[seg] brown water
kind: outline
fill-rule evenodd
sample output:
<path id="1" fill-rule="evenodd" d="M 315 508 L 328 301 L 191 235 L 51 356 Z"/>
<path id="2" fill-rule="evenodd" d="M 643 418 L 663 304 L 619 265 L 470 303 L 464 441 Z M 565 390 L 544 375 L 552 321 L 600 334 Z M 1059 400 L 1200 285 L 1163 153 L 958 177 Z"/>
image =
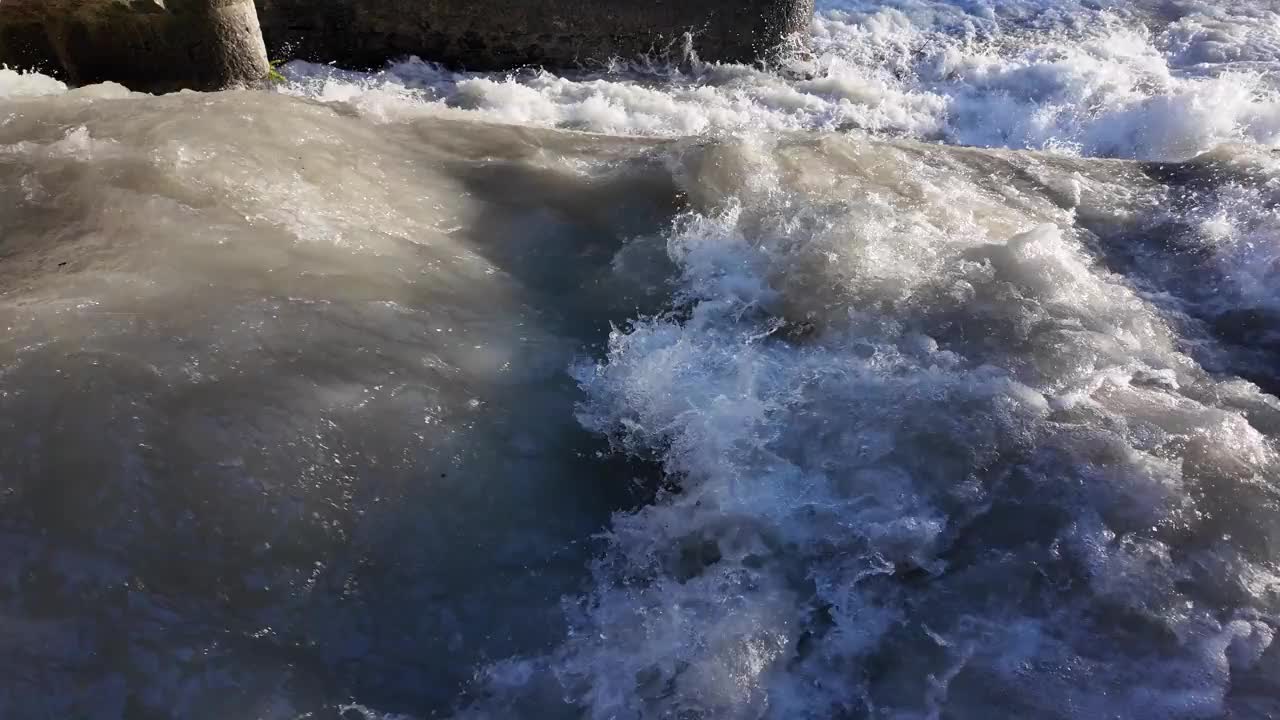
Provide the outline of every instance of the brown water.
<path id="1" fill-rule="evenodd" d="M 620 72 L 597 78 L 450 76 L 435 67 L 416 90 L 400 75 L 361 78 L 294 64 L 288 90 L 139 96 L 108 85 L 67 91 L 46 78 L 0 72 L 0 498 L 0 718 L 871 718 L 1265 718 L 1280 714 L 1280 400 L 1280 274 L 1280 157 L 1267 145 L 1271 100 L 1229 73 L 1266 64 L 1266 24 L 1170 11 L 1168 35 L 1144 39 L 1133 20 L 1062 3 L 1044 31 L 1029 0 L 992 6 L 1019 29 L 1004 36 L 976 10 L 967 41 L 949 4 L 902 1 L 887 9 L 828 9 L 813 28 L 826 74 L 704 66 L 696 78 Z M 1055 150 L 964 149 L 921 139 Z M 1209 42 L 1196 28 L 1253 27 Z M 1216 70 L 1180 61 L 1227 54 Z"/>
<path id="2" fill-rule="evenodd" d="M 361 691 L 409 705 L 448 705 L 481 659 L 542 646 L 562 635 L 559 596 L 578 591 L 590 536 L 629 495 L 630 468 L 610 459 L 572 417 L 577 391 L 565 368 L 602 341 L 609 325 L 655 304 L 665 269 L 660 247 L 622 268 L 614 260 L 623 243 L 664 228 L 676 200 L 670 177 L 637 144 L 448 121 L 378 128 L 331 108 L 259 92 L 92 100 L 89 93 L 12 104 L 0 134 L 0 227 L 4 227 L 0 414 L 6 634 L 0 702 L 9 717 L 170 716 L 247 717 L 279 702 L 301 711 Z"/>

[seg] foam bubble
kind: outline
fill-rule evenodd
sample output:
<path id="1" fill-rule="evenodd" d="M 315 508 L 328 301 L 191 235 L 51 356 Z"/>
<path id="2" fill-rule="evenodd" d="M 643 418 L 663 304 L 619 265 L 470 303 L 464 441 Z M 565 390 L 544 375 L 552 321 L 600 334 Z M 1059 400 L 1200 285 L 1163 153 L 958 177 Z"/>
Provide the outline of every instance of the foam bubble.
<path id="1" fill-rule="evenodd" d="M 912 157 L 907 146 L 849 146 L 833 141 L 727 142 L 682 150 L 677 166 L 696 207 L 674 227 L 668 249 L 683 273 L 680 312 L 644 319 L 611 335 L 607 358 L 576 370 L 587 397 L 580 420 L 631 454 L 660 459 L 677 488 L 642 510 L 615 517 L 608 550 L 593 568 L 597 585 L 579 608 L 573 632 L 546 667 L 588 717 L 819 717 L 866 712 L 918 717 L 976 713 L 1000 716 L 1198 718 L 1228 713 L 1233 678 L 1244 676 L 1272 646 L 1276 589 L 1226 591 L 1271 570 L 1277 505 L 1256 500 L 1280 479 L 1280 459 L 1270 439 L 1236 408 L 1266 400 L 1253 386 L 1219 384 L 1179 351 L 1179 340 L 1157 310 L 1099 263 L 1072 217 L 1033 202 L 997 204 L 1011 193 L 989 156 Z M 1128 177 L 1040 165 L 1041 178 L 1060 173 L 1093 190 L 1072 213 L 1098 213 L 1088 203 L 1120 194 Z M 953 199 L 948 207 L 927 200 L 943 176 Z M 796 187 L 825 187 L 800 202 Z M 963 287 L 962 307 L 946 299 Z M 985 203 L 992 216 L 974 223 Z"/>
<path id="2" fill-rule="evenodd" d="M 11 98 L 36 97 L 61 94 L 67 91 L 66 84 L 42 74 L 31 72 L 19 72 L 0 66 L 0 98 Z"/>
<path id="3" fill-rule="evenodd" d="M 859 130 L 986 147 L 1030 148 L 1097 156 L 1184 160 L 1224 142 L 1245 141 L 1268 144 L 1280 141 L 1280 91 L 1276 84 L 1274 13 L 1251 6 L 1228 15 L 1210 6 L 1184 5 L 1172 19 L 1160 8 L 1122 3 L 980 2 L 960 4 L 905 1 L 890 3 L 834 2 L 822 4 L 811 28 L 810 51 L 771 68 L 708 64 L 691 55 L 682 67 L 616 65 L 611 71 L 558 74 L 536 71 L 494 74 L 455 73 L 415 59 L 393 64 L 380 74 L 360 75 L 297 62 L 286 67 L 291 92 L 354 103 L 375 119 L 459 109 L 496 121 L 608 133 L 671 136 L 747 130 Z M 1226 25 L 1240 31 L 1226 33 L 1213 29 Z"/>

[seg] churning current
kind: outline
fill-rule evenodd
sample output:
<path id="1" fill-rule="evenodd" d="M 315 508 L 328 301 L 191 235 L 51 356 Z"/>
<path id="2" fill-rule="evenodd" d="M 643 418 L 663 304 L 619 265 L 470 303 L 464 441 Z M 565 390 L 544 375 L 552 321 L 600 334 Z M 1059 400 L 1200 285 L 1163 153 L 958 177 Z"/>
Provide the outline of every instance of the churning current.
<path id="1" fill-rule="evenodd" d="M 821 2 L 805 48 L 766 68 L 702 63 L 692 43 L 681 64 L 623 63 L 578 73 L 457 74 L 412 58 L 370 75 L 293 61 L 274 89 L 145 96 L 109 84 L 71 90 L 46 76 L 0 71 L 0 718 L 22 719 L 457 720 L 1198 719 L 1280 718 L 1280 4 L 1272 0 L 831 0 Z"/>

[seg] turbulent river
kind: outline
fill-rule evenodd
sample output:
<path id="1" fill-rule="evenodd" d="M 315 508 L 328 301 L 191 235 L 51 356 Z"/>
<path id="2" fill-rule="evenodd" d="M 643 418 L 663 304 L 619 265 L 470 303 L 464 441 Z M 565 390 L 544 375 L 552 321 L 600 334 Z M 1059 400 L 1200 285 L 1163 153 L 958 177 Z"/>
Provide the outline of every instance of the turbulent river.
<path id="1" fill-rule="evenodd" d="M 46 76 L 0 70 L 0 634 L 0 717 L 23 720 L 195 718 L 200 720 L 581 718 L 586 720 L 1280 718 L 1280 74 L 1280 3 L 1266 0 L 826 0 L 806 45 L 769 68 L 704 64 L 691 52 L 681 64 L 623 64 L 575 73 L 456 74 L 413 58 L 369 75 L 295 61 L 274 89 L 144 96 L 111 84 L 71 89 Z"/>

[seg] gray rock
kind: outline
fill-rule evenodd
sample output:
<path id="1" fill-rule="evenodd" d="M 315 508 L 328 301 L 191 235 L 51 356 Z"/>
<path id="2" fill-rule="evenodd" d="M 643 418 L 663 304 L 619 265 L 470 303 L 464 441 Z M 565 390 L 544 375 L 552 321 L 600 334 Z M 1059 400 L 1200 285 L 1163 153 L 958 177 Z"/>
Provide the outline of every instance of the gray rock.
<path id="1" fill-rule="evenodd" d="M 167 91 L 183 88 L 207 90 L 260 81 L 269 73 L 263 33 L 279 57 L 299 57 L 372 68 L 408 54 L 468 69 L 489 70 L 534 65 L 556 68 L 601 65 L 615 58 L 685 59 L 689 44 L 703 60 L 749 62 L 763 58 L 806 25 L 813 14 L 813 0 L 712 0 L 696 3 L 685 0 L 259 0 L 256 14 L 253 0 L 0 0 L 0 65 L 38 69 L 77 85 L 112 80 L 138 90 Z"/>
<path id="2" fill-rule="evenodd" d="M 692 34 L 694 49 L 703 60 L 749 62 L 763 57 L 809 23 L 813 13 L 814 0 L 490 0 L 259 0 L 260 17 L 269 48 L 282 55 L 368 67 L 380 66 L 389 59 L 409 55 L 475 70 L 490 70 L 532 65 L 560 68 L 602 64 L 613 58 L 633 59 L 642 56 L 682 59 L 686 33 Z"/>
<path id="3" fill-rule="evenodd" d="M 267 57 L 253 0 L 3 0 L 0 4 L 0 64 L 41 70 L 77 85 L 113 80 L 136 90 L 164 92 L 183 88 L 209 90 L 261 81 L 268 73 Z"/>

